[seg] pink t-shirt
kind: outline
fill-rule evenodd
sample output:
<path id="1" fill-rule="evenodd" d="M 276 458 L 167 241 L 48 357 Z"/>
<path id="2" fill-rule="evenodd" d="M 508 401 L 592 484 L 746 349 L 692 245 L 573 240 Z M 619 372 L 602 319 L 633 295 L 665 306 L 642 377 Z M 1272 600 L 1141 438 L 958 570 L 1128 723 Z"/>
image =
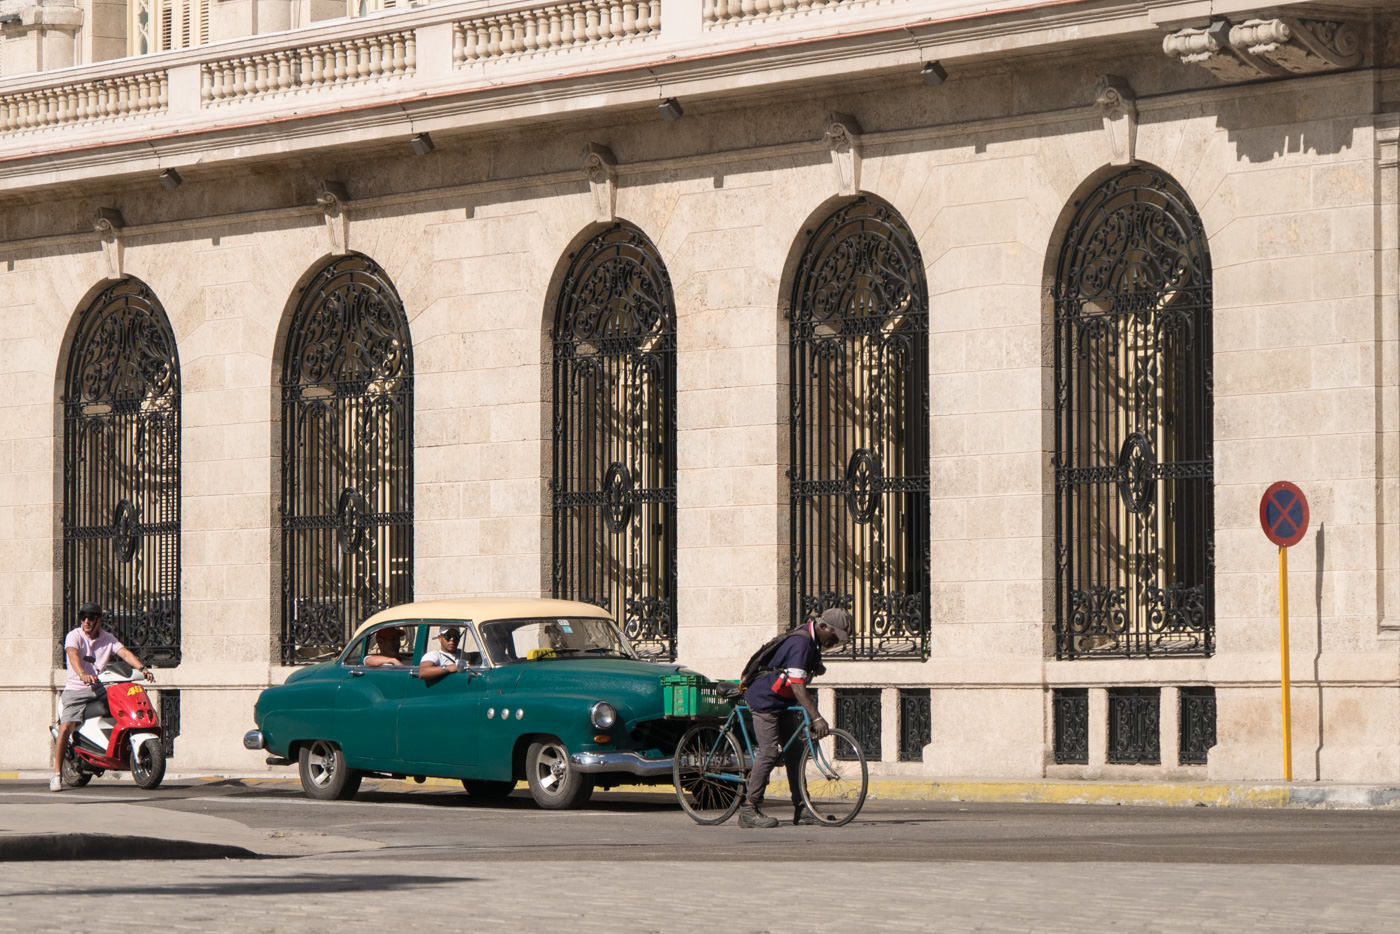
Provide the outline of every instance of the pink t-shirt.
<path id="1" fill-rule="evenodd" d="M 96 676 L 105 666 L 112 653 L 124 647 L 111 632 L 103 629 L 95 639 L 90 639 L 80 626 L 68 633 L 64 643 L 65 649 L 75 649 L 80 659 L 80 670 L 75 671 L 69 666 L 64 690 L 80 690 L 86 687 L 81 678 L 82 673 Z M 69 660 L 65 650 L 65 661 Z"/>

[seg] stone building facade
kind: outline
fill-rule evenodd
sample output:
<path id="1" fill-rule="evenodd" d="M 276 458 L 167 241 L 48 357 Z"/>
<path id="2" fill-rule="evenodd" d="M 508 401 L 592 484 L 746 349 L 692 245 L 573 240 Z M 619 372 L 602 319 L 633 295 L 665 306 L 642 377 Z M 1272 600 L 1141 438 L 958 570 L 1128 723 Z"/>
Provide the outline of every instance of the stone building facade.
<path id="1" fill-rule="evenodd" d="M 30 8 L 5 23 L 0 103 L 0 610 L 12 662 L 0 688 L 8 734 L 0 769 L 44 768 L 74 601 L 101 598 L 132 647 L 156 661 L 179 772 L 250 772 L 264 764 L 238 744 L 259 690 L 334 647 L 346 628 L 381 603 L 469 594 L 579 596 L 608 603 L 647 650 L 725 678 L 770 634 L 834 603 L 856 612 L 858 637 L 820 682 L 822 706 L 863 737 L 882 776 L 1276 779 L 1280 776 L 1278 553 L 1259 530 L 1259 497 L 1273 480 L 1293 480 L 1310 498 L 1311 531 L 1290 554 L 1293 772 L 1297 780 L 1400 781 L 1400 555 L 1396 306 L 1400 22 L 1381 0 L 1313 4 L 1224 0 L 1081 2 L 622 0 L 486 3 L 471 0 L 326 20 L 331 8 L 229 4 L 210 43 L 123 58 L 93 39 L 79 6 L 66 71 L 11 69 L 36 42 Z"/>

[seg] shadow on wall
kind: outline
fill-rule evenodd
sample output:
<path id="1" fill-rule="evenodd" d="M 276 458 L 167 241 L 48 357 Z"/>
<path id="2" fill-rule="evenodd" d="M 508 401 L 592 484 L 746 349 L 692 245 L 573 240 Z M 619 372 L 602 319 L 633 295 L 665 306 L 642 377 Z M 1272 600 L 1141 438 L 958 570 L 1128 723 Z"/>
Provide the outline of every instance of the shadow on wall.
<path id="1" fill-rule="evenodd" d="M 1252 164 L 1260 164 L 1302 154 L 1314 156 L 1334 155 L 1353 149 L 1356 125 L 1371 123 L 1371 112 L 1363 94 L 1364 81 L 1320 87 L 1293 79 L 1295 87 L 1282 78 L 1279 83 L 1266 84 L 1267 102 L 1252 94 L 1219 101 L 1216 124 L 1224 129 L 1240 160 Z"/>

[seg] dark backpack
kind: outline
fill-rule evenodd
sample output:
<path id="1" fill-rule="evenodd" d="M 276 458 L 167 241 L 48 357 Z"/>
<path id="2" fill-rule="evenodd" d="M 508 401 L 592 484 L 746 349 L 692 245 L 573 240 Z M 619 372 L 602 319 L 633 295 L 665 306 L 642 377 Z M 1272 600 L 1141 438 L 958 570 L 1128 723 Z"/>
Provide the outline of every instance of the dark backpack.
<path id="1" fill-rule="evenodd" d="M 759 677 L 763 674 L 779 670 L 770 665 L 781 644 L 792 635 L 803 630 L 800 626 L 771 638 L 752 654 L 742 670 L 738 690 L 741 695 Z M 825 668 L 819 662 L 818 669 L 813 675 L 825 674 Z"/>

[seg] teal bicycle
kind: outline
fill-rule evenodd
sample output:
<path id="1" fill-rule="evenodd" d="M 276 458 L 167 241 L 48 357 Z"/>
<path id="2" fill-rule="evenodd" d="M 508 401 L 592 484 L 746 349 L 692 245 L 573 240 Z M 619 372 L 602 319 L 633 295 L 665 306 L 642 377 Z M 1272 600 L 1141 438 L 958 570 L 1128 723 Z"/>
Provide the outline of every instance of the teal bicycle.
<path id="1" fill-rule="evenodd" d="M 699 824 L 713 825 L 723 823 L 738 810 L 744 798 L 745 782 L 753 760 L 753 742 L 746 717 L 747 705 L 738 701 L 725 719 L 707 718 L 695 723 L 683 734 L 677 746 L 673 766 L 673 783 L 682 809 Z M 832 826 L 845 825 L 859 813 L 868 791 L 868 770 L 864 753 L 852 735 L 837 728 L 818 741 L 812 736 L 810 716 L 801 706 L 791 708 L 801 714 L 801 724 L 783 748 L 784 761 L 793 754 L 800 755 L 801 800 L 820 823 Z"/>

